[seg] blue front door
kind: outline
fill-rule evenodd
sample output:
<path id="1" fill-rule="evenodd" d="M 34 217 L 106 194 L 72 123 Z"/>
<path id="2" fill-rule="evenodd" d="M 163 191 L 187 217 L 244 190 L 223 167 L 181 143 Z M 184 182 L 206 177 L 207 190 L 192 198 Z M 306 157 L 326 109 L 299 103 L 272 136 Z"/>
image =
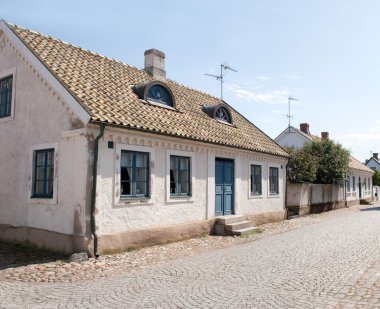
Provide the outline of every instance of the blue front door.
<path id="1" fill-rule="evenodd" d="M 225 215 L 234 214 L 234 199 L 233 195 L 234 187 L 234 161 L 230 159 L 216 158 L 215 171 L 215 191 L 216 195 L 215 198 L 215 214 L 218 216 Z"/>

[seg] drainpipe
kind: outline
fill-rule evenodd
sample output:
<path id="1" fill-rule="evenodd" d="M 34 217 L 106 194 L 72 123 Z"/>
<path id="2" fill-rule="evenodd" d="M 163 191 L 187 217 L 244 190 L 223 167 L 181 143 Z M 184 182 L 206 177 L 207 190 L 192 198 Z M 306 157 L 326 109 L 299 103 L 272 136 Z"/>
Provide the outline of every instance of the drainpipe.
<path id="1" fill-rule="evenodd" d="M 94 145 L 93 171 L 93 180 L 91 196 L 91 231 L 94 239 L 94 243 L 93 252 L 94 256 L 96 257 L 100 256 L 97 254 L 98 238 L 96 233 L 95 212 L 96 195 L 97 177 L 97 165 L 98 159 L 99 141 L 103 136 L 105 128 L 105 124 L 102 123 L 99 125 L 100 129 L 99 135 L 95 138 Z"/>

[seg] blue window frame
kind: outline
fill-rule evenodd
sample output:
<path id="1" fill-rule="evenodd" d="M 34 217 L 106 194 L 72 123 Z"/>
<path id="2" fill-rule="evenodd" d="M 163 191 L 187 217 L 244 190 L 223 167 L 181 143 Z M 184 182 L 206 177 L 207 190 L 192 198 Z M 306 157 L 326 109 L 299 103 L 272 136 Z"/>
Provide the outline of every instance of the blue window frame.
<path id="1" fill-rule="evenodd" d="M 34 154 L 34 162 L 33 185 L 33 191 L 32 198 L 53 198 L 54 178 L 54 149 L 45 149 L 43 150 L 36 150 Z"/>
<path id="2" fill-rule="evenodd" d="M 190 168 L 190 158 L 188 157 L 179 156 L 171 155 L 170 158 L 170 196 L 190 196 L 191 194 Z"/>
<path id="3" fill-rule="evenodd" d="M 12 92 L 12 88 L 13 76 L 8 76 L 8 77 L 0 79 L 0 118 L 8 117 L 11 116 L 11 112 Z"/>
<path id="4" fill-rule="evenodd" d="M 346 181 L 347 187 L 347 192 L 350 192 L 351 190 L 351 183 L 350 178 L 352 177 L 348 176 L 347 179 L 347 183 Z"/>
<path id="5" fill-rule="evenodd" d="M 262 169 L 261 165 L 251 165 L 251 195 L 261 195 L 262 193 Z"/>
<path id="6" fill-rule="evenodd" d="M 163 86 L 159 84 L 155 84 L 148 88 L 148 90 L 147 99 L 158 103 L 173 107 L 173 101 L 171 95 L 167 89 Z"/>
<path id="7" fill-rule="evenodd" d="M 276 167 L 270 167 L 269 174 L 269 180 L 270 194 L 274 195 L 275 194 L 279 194 L 279 169 Z"/>
<path id="8" fill-rule="evenodd" d="M 150 176 L 149 171 L 149 153 L 132 151 L 121 150 L 121 173 L 120 175 L 121 197 L 149 197 L 149 180 Z"/>

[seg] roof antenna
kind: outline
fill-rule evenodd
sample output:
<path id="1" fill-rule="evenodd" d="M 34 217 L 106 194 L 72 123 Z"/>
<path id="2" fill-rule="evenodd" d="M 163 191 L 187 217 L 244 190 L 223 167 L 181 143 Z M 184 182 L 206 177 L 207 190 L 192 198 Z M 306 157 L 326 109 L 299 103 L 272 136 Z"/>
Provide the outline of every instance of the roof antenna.
<path id="1" fill-rule="evenodd" d="M 236 72 L 238 71 L 226 65 L 222 64 L 220 66 L 220 75 L 216 75 L 208 74 L 206 73 L 205 75 L 213 77 L 220 81 L 221 85 L 221 99 L 223 102 L 223 79 L 225 75 L 227 70 L 234 71 L 232 72 Z"/>
<path id="2" fill-rule="evenodd" d="M 288 118 L 288 128 L 290 133 L 290 126 L 291 128 L 290 121 L 292 117 L 293 119 L 293 115 L 290 112 L 291 101 L 299 101 L 291 96 L 289 96 L 288 99 L 288 114 L 284 115 Z"/>

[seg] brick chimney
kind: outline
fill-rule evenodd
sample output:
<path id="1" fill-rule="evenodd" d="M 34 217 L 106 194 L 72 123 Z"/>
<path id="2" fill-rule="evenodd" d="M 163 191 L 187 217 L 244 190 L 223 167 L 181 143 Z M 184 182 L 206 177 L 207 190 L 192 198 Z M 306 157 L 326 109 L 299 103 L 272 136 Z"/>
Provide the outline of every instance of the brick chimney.
<path id="1" fill-rule="evenodd" d="M 324 140 L 329 140 L 329 132 L 321 132 L 321 138 Z"/>
<path id="2" fill-rule="evenodd" d="M 378 159 L 378 153 L 373 153 L 373 159 L 374 157 L 377 161 Z"/>
<path id="3" fill-rule="evenodd" d="M 306 134 L 310 134 L 309 128 L 309 124 L 307 123 L 301 123 L 300 126 L 300 131 L 301 131 Z"/>
<path id="4" fill-rule="evenodd" d="M 145 66 L 144 70 L 157 80 L 165 81 L 166 79 L 165 62 L 164 64 L 165 55 L 164 53 L 156 49 L 148 49 L 150 50 L 146 50 L 144 54 L 145 58 Z"/>

